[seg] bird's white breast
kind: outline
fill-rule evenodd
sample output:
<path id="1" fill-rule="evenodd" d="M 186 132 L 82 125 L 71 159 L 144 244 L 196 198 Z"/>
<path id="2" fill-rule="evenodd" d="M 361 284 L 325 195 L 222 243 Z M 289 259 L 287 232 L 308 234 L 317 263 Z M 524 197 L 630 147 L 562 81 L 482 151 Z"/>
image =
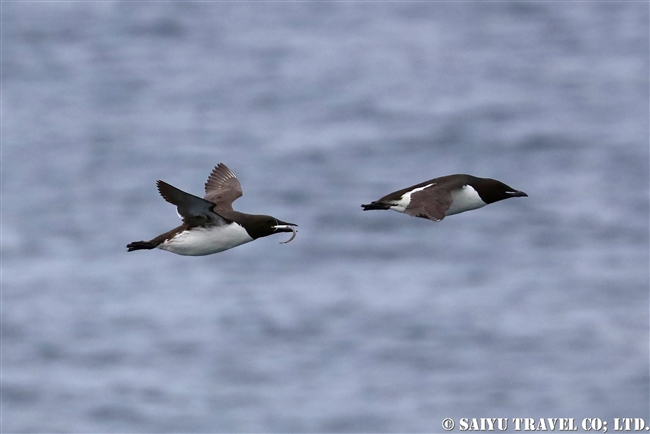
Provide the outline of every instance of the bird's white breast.
<path id="1" fill-rule="evenodd" d="M 179 233 L 172 238 L 160 244 L 158 248 L 182 255 L 191 256 L 201 256 L 221 252 L 248 242 L 253 241 L 253 239 L 242 226 L 236 223 L 232 223 L 227 225 L 209 227 L 205 228 L 197 227 Z"/>
<path id="2" fill-rule="evenodd" d="M 486 204 L 481 198 L 477 191 L 471 185 L 466 185 L 459 189 L 451 192 L 452 203 L 446 213 L 447 216 L 479 208 L 485 206 Z"/>

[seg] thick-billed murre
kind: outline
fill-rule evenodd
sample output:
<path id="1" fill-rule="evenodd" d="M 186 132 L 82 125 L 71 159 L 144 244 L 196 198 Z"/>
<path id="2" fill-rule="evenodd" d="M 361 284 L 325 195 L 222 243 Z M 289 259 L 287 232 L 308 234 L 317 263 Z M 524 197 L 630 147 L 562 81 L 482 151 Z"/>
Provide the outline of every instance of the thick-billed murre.
<path id="1" fill-rule="evenodd" d="M 212 171 L 205 185 L 205 196 L 201 198 L 187 193 L 160 180 L 157 181 L 157 187 L 162 197 L 168 202 L 177 206 L 177 211 L 184 224 L 147 241 L 136 241 L 127 245 L 128 251 L 158 248 L 182 255 L 193 256 L 207 255 L 220 252 L 277 232 L 293 232 L 292 236 L 287 242 L 292 240 L 296 233 L 295 224 L 282 221 L 267 215 L 253 215 L 234 211 L 231 204 L 243 194 L 240 183 L 232 171 L 220 162 Z"/>
<path id="2" fill-rule="evenodd" d="M 479 208 L 488 204 L 513 197 L 528 197 L 526 193 L 517 190 L 497 180 L 486 178 L 481 178 L 464 174 L 456 174 L 432 179 L 389 194 L 369 204 L 362 204 L 363 210 L 386 210 L 390 209 L 416 217 L 439 221 L 447 216 Z"/>

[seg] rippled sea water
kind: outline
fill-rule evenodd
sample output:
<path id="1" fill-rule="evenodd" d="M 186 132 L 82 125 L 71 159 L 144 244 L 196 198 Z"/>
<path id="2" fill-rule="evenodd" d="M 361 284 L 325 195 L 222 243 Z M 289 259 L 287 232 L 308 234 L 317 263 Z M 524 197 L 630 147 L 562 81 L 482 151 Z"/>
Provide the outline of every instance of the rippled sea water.
<path id="1" fill-rule="evenodd" d="M 649 371 L 648 4 L 571 2 L 403 3 L 16 2 L 2 4 L 2 426 L 3 432 L 439 432 L 444 417 L 601 417 L 649 417 Z M 174 208 L 159 197 L 154 183 L 158 178 L 197 195 L 215 164 L 225 162 L 240 178 L 245 195 L 234 204 L 243 212 L 269 214 L 300 225 L 297 239 L 283 246 L 287 234 L 272 236 L 213 256 L 183 257 L 157 250 L 126 253 L 125 244 L 165 232 L 178 224 Z M 530 194 L 434 223 L 391 212 L 362 212 L 359 205 L 412 184 L 453 172 L 496 178 Z"/>

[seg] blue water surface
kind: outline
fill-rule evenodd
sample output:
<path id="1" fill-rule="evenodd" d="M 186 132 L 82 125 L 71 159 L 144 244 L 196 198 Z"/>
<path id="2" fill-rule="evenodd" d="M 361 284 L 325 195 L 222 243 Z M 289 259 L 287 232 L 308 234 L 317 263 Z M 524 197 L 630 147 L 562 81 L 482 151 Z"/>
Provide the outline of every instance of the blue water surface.
<path id="1" fill-rule="evenodd" d="M 6 2 L 2 4 L 2 431 L 7 432 L 440 432 L 445 417 L 550 417 L 649 418 L 649 237 L 648 232 L 649 4 L 642 2 Z M 297 239 L 283 246 L 288 234 L 274 235 L 217 255 L 187 258 L 159 250 L 126 253 L 127 242 L 151 238 L 179 224 L 174 210 L 155 191 L 157 178 L 200 196 L 208 172 L 219 162 L 225 162 L 240 178 L 245 195 L 234 204 L 243 212 L 268 214 L 300 225 Z M 454 173 L 497 178 L 530 194 L 435 223 L 391 212 L 361 212 L 360 204 L 427 179 Z"/>

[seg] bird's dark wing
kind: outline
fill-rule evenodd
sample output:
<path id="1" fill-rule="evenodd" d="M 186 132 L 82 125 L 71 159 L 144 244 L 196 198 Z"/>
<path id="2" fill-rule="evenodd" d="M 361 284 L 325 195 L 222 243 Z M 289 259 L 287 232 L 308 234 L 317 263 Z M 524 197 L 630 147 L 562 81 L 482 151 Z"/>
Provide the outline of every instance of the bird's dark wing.
<path id="1" fill-rule="evenodd" d="M 205 194 L 204 199 L 212 202 L 217 205 L 217 209 L 232 210 L 232 204 L 235 200 L 243 195 L 240 183 L 232 171 L 223 163 L 219 163 L 212 171 L 205 185 Z"/>
<path id="2" fill-rule="evenodd" d="M 214 211 L 215 204 L 209 201 L 187 193 L 158 179 L 157 186 L 162 197 L 168 202 L 177 206 L 177 210 L 183 221 L 187 226 L 211 225 L 222 226 L 231 222 Z"/>
<path id="3" fill-rule="evenodd" d="M 452 202 L 451 194 L 449 189 L 434 183 L 432 186 L 416 192 L 411 195 L 409 204 L 406 208 L 404 212 L 409 215 L 417 217 L 426 218 L 435 221 L 443 220 Z"/>

